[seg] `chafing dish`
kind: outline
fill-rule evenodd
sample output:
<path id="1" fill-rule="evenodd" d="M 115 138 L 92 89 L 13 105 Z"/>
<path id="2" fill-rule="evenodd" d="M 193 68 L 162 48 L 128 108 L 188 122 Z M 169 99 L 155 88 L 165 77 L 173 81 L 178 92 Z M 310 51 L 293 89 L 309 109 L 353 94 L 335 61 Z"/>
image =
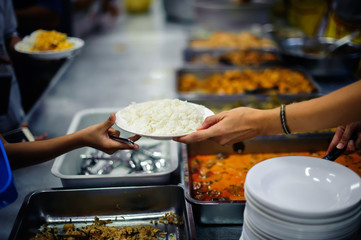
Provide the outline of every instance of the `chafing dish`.
<path id="1" fill-rule="evenodd" d="M 54 163 L 51 170 L 54 175 L 60 178 L 64 187 L 103 187 L 122 186 L 153 185 L 166 184 L 171 183 L 173 174 L 174 175 L 178 166 L 178 151 L 177 144 L 172 141 L 160 141 L 143 138 L 136 142 L 140 147 L 139 151 L 123 150 L 112 155 L 108 155 L 89 147 L 81 148 L 67 153 L 55 159 Z M 69 128 L 68 133 L 74 132 L 94 124 L 100 123 L 109 117 L 109 113 L 118 111 L 115 109 L 88 109 L 79 112 L 75 115 Z M 147 160 L 145 152 L 155 151 L 161 154 L 162 158 L 155 159 L 149 155 Z M 130 135 L 121 130 L 121 136 L 127 137 Z"/>
<path id="2" fill-rule="evenodd" d="M 28 239 L 40 230 L 43 224 L 47 224 L 48 227 L 57 227 L 61 228 L 64 224 L 71 222 L 78 228 L 92 223 L 97 216 L 100 220 L 111 220 L 112 222 L 106 225 L 119 227 L 126 226 L 134 226 L 142 224 L 152 226 L 166 232 L 166 239 L 170 239 L 172 235 L 177 239 L 196 239 L 195 227 L 191 208 L 184 198 L 183 188 L 179 186 L 149 186 L 147 187 L 124 187 L 89 189 L 55 189 L 41 190 L 30 193 L 25 199 L 15 222 L 9 239 L 14 240 L 21 240 Z M 159 223 L 154 225 L 154 220 L 158 219 L 171 211 L 184 219 L 184 224 L 176 225 Z"/>
<path id="3" fill-rule="evenodd" d="M 231 100 L 235 101 L 243 98 L 246 96 L 256 96 L 257 98 L 264 99 L 272 95 L 275 95 L 285 99 L 290 98 L 313 97 L 317 97 L 321 95 L 322 91 L 320 87 L 307 72 L 300 68 L 289 68 L 282 65 L 277 64 L 272 66 L 252 67 L 234 67 L 218 66 L 210 68 L 209 67 L 191 66 L 186 66 L 177 70 L 175 73 L 175 85 L 177 94 L 180 99 L 187 100 Z M 293 94 L 289 93 L 270 93 L 261 89 L 252 90 L 244 93 L 234 94 L 223 94 L 209 93 L 197 90 L 182 91 L 181 87 L 183 84 L 184 78 L 181 77 L 189 74 L 194 75 L 200 81 L 205 81 L 207 77 L 212 76 L 216 74 L 222 74 L 228 71 L 238 71 L 242 72 L 248 69 L 256 72 L 258 71 L 262 71 L 266 69 L 274 69 L 274 68 L 294 71 L 301 74 L 309 83 L 312 87 L 313 91 L 309 93 L 297 93 Z"/>
<path id="4" fill-rule="evenodd" d="M 243 224 L 243 213 L 246 201 L 233 201 L 229 200 L 215 201 L 203 201 L 195 199 L 192 195 L 191 192 L 192 183 L 190 178 L 191 176 L 189 163 L 188 161 L 189 157 L 197 155 L 222 154 L 226 155 L 230 154 L 255 153 L 273 153 L 296 152 L 313 152 L 327 149 L 330 139 L 329 134 L 319 134 L 293 135 L 291 138 L 283 135 L 267 136 L 262 136 L 246 141 L 227 146 L 223 146 L 211 141 L 205 141 L 197 143 L 187 144 L 181 144 L 181 156 L 183 164 L 182 172 L 185 189 L 185 198 L 192 204 L 195 220 L 205 224 Z"/>
<path id="5" fill-rule="evenodd" d="M 238 50 L 214 49 L 194 49 L 189 47 L 183 50 L 183 59 L 185 63 L 198 66 L 205 66 L 212 67 L 220 65 L 223 66 L 261 66 L 273 63 L 279 62 L 278 52 L 274 50 L 270 49 L 260 49 Z M 240 63 L 232 61 L 229 57 L 230 54 L 238 55 L 238 57 L 243 57 L 238 54 L 244 54 L 248 56 L 252 55 L 252 62 L 244 61 Z M 268 59 L 261 59 L 260 56 L 267 54 Z M 271 59 L 272 56 L 275 59 Z"/>

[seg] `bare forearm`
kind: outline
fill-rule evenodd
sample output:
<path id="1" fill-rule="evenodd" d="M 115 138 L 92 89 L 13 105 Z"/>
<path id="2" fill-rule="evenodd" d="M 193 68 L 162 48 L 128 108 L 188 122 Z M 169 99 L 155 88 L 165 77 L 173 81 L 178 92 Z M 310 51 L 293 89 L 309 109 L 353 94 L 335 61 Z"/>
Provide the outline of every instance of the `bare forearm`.
<path id="1" fill-rule="evenodd" d="M 13 168 L 17 168 L 35 164 L 36 163 L 40 163 L 54 158 L 62 154 L 80 147 L 84 146 L 84 144 L 79 133 L 75 133 L 48 140 L 37 141 L 31 142 L 13 143 L 9 143 L 5 144 L 5 149 L 7 153 L 9 159 Z"/>
<path id="2" fill-rule="evenodd" d="M 286 107 L 286 118 L 288 126 L 292 132 L 301 132 L 312 131 L 336 127 L 342 125 L 361 120 L 361 109 L 360 105 L 361 101 L 361 81 L 357 82 L 321 97 L 310 100 L 288 105 Z M 268 128 L 264 129 L 264 134 L 269 135 L 283 132 L 280 122 L 279 112 L 279 108 L 270 111 L 262 116 L 264 122 L 264 118 L 269 118 Z"/>

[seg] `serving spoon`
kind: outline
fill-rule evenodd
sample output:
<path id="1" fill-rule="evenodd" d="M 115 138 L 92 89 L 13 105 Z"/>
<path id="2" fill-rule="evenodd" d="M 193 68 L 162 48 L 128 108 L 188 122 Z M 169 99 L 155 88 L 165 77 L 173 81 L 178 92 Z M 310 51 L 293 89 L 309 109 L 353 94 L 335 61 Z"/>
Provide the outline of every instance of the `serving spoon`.
<path id="1" fill-rule="evenodd" d="M 332 53 L 336 51 L 336 50 L 342 46 L 343 46 L 348 43 L 359 34 L 360 31 L 357 30 L 352 33 L 341 38 L 336 41 L 331 45 L 327 47 L 329 52 Z"/>

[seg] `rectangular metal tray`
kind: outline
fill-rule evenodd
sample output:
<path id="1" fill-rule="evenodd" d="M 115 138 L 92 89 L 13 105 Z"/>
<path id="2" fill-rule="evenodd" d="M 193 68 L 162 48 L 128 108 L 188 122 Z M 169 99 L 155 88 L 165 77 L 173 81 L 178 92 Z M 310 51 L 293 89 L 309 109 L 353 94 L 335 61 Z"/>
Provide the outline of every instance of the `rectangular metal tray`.
<path id="1" fill-rule="evenodd" d="M 71 221 L 77 228 L 93 222 L 95 217 L 99 217 L 100 220 L 110 220 L 113 222 L 106 225 L 119 227 L 126 226 L 133 226 L 143 224 L 150 225 L 163 231 L 167 232 L 165 239 L 171 239 L 170 233 L 177 239 L 196 239 L 196 235 L 195 228 L 191 206 L 185 201 L 183 188 L 179 186 L 162 186 L 134 187 L 99 188 L 97 189 L 57 189 L 41 190 L 30 193 L 25 199 L 16 219 L 9 240 L 22 240 L 27 239 L 39 230 L 43 224 L 49 224 L 48 227 L 61 227 L 65 224 Z M 159 223 L 155 225 L 149 222 L 156 219 L 171 211 L 184 218 L 184 225 L 179 225 L 165 224 Z"/>
<path id="2" fill-rule="evenodd" d="M 276 136 L 259 137 L 257 138 L 232 145 L 222 146 L 214 142 L 210 141 L 188 144 L 181 144 L 181 156 L 183 165 L 182 172 L 183 177 L 182 180 L 184 185 L 186 199 L 192 204 L 195 220 L 205 224 L 243 224 L 243 213 L 246 201 L 200 201 L 193 198 L 191 194 L 190 169 L 188 162 L 189 157 L 197 155 L 203 155 L 223 153 L 223 154 L 252 153 L 297 152 L 326 150 L 330 140 L 328 134 L 306 134 L 303 136 L 298 136 L 296 135 L 291 138 L 282 135 Z"/>
<path id="3" fill-rule="evenodd" d="M 236 47 L 234 47 L 227 45 L 220 45 L 212 47 L 211 48 L 206 46 L 202 47 L 196 47 L 192 46 L 194 41 L 203 40 L 207 40 L 211 38 L 213 34 L 217 33 L 221 33 L 226 35 L 229 34 L 235 34 L 248 33 L 255 36 L 268 40 L 274 44 L 272 45 L 262 46 L 256 47 L 252 47 L 254 49 L 258 49 L 275 50 L 278 48 L 276 43 L 272 35 L 268 26 L 264 25 L 255 24 L 253 25 L 243 26 L 235 28 L 221 29 L 211 29 L 205 28 L 201 26 L 195 28 L 189 31 L 188 36 L 187 43 L 187 47 L 197 50 L 211 50 L 215 49 L 224 50 L 249 49 L 252 48 L 249 46 L 240 45 Z M 222 44 L 225 44 L 226 39 L 222 38 Z M 216 20 L 219 21 L 219 19 Z"/>
<path id="4" fill-rule="evenodd" d="M 233 100 L 237 100 L 245 96 L 253 96 L 262 99 L 268 98 L 272 94 L 231 94 L 229 95 L 211 94 L 195 92 L 187 92 L 189 93 L 180 92 L 179 88 L 181 80 L 180 76 L 184 74 L 193 74 L 199 78 L 204 79 L 207 77 L 217 73 L 223 73 L 230 70 L 238 70 L 242 71 L 246 69 L 251 69 L 256 71 L 261 70 L 267 68 L 285 68 L 299 72 L 307 78 L 313 86 L 315 90 L 311 93 L 287 94 L 275 94 L 283 99 L 295 98 L 308 97 L 316 97 L 320 96 L 322 92 L 321 88 L 314 80 L 309 74 L 302 69 L 298 68 L 290 68 L 286 66 L 276 64 L 271 66 L 263 67 L 253 67 L 219 66 L 211 67 L 193 66 L 187 65 L 182 68 L 178 69 L 175 73 L 175 90 L 179 98 L 183 100 Z"/>
<path id="5" fill-rule="evenodd" d="M 183 51 L 183 59 L 186 65 L 191 65 L 203 67 L 229 66 L 253 66 L 251 65 L 233 65 L 230 63 L 219 61 L 219 59 L 222 55 L 231 52 L 238 51 L 240 50 L 236 50 L 214 49 L 195 49 L 187 47 Z M 279 62 L 280 60 L 279 54 L 277 50 L 273 49 L 250 49 L 245 51 L 249 52 L 270 53 L 274 54 L 277 60 L 272 61 L 268 61 L 260 64 L 257 66 L 262 66 Z M 195 62 L 194 59 L 201 58 L 199 57 L 206 55 L 218 60 L 218 63 L 210 63 L 199 61 L 201 62 Z"/>
<path id="6" fill-rule="evenodd" d="M 178 157 L 178 147 L 176 142 L 172 141 L 161 141 L 143 138 L 136 142 L 140 145 L 140 147 L 153 144 L 160 144 L 162 151 L 167 157 L 166 166 L 157 172 L 141 172 L 128 174 L 121 169 L 115 169 L 113 173 L 101 175 L 80 175 L 82 160 L 80 156 L 82 154 L 87 154 L 94 150 L 88 147 L 81 148 L 67 153 L 56 158 L 52 167 L 51 171 L 55 176 L 60 178 L 64 187 L 103 187 L 126 186 L 149 185 L 155 185 L 170 184 L 174 173 L 175 175 L 179 164 Z M 78 112 L 74 117 L 69 128 L 68 133 L 74 132 L 94 124 L 100 123 L 104 121 L 109 117 L 110 113 L 118 111 L 119 109 L 102 109 L 88 109 Z M 122 136 L 128 137 L 129 134 L 120 130 Z"/>

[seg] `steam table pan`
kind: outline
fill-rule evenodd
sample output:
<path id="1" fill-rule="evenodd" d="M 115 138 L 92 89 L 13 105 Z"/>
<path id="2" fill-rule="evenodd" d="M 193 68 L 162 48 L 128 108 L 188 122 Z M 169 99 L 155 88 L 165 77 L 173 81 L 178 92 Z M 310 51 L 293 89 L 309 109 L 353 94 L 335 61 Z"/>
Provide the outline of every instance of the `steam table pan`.
<path id="1" fill-rule="evenodd" d="M 184 198 L 183 188 L 179 186 L 163 185 L 161 186 L 137 187 L 121 187 L 89 189 L 59 189 L 41 190 L 30 193 L 25 199 L 16 219 L 9 240 L 22 240 L 29 239 L 34 233 L 38 232 L 42 225 L 46 224 L 50 227 L 57 227 L 61 228 L 65 223 L 72 223 L 78 228 L 93 222 L 96 216 L 101 220 L 111 220 L 112 222 L 106 225 L 120 227 L 124 226 L 149 225 L 166 232 L 165 239 L 171 239 L 174 235 L 174 239 L 185 240 L 196 239 L 195 228 L 191 208 Z M 171 211 L 179 216 L 183 216 L 184 224 L 177 225 L 160 223 L 156 224 L 150 222 L 160 218 Z"/>
<path id="2" fill-rule="evenodd" d="M 320 86 L 316 83 L 310 75 L 301 68 L 290 67 L 280 64 L 271 64 L 266 66 L 253 67 L 237 66 L 216 66 L 212 67 L 200 66 L 187 65 L 182 68 L 178 69 L 175 73 L 174 79 L 175 83 L 175 90 L 177 94 L 180 99 L 189 101 L 194 100 L 237 100 L 245 97 L 246 96 L 253 96 L 259 99 L 265 99 L 270 96 L 277 96 L 283 99 L 289 99 L 307 97 L 305 98 L 319 97 L 322 93 Z M 200 82 L 205 81 L 208 77 L 227 72 L 236 70 L 237 71 L 243 72 L 247 69 L 257 72 L 262 71 L 266 69 L 277 69 L 291 70 L 300 73 L 309 83 L 313 87 L 313 91 L 309 93 L 280 93 L 276 94 L 274 93 L 262 92 L 262 89 L 251 90 L 251 91 L 246 93 L 228 94 L 207 93 L 196 89 L 185 92 L 183 92 L 181 88 L 185 80 L 181 77 L 190 74 L 198 78 Z"/>
<path id="3" fill-rule="evenodd" d="M 162 141 L 144 138 L 142 138 L 136 142 L 142 148 L 151 145 L 159 145 L 160 152 L 166 156 L 165 166 L 158 171 L 154 172 L 145 172 L 145 171 L 129 173 L 129 169 L 124 168 L 121 166 L 116 168 L 108 174 L 101 174 L 87 175 L 81 174 L 81 168 L 83 161 L 80 155 L 88 155 L 96 150 L 89 147 L 80 148 L 62 155 L 55 159 L 54 163 L 51 170 L 54 175 L 60 178 L 64 187 L 107 187 L 128 186 L 151 185 L 159 185 L 170 184 L 178 166 L 178 146 L 176 142 L 170 141 Z M 111 112 L 116 112 L 120 109 L 101 109 L 86 109 L 77 113 L 74 117 L 69 128 L 68 133 L 72 133 L 79 130 L 87 127 L 91 125 L 100 123 L 106 120 L 109 116 Z M 130 135 L 120 130 L 122 137 L 129 137 Z M 125 150 L 117 152 L 120 153 L 131 150 Z M 117 128 L 115 124 L 113 128 Z"/>
<path id="4" fill-rule="evenodd" d="M 306 135 L 293 136 L 293 138 L 286 138 L 282 135 L 268 136 L 255 138 L 247 141 L 241 142 L 231 145 L 222 146 L 212 141 L 206 141 L 189 144 L 181 144 L 181 156 L 183 165 L 182 172 L 182 179 L 184 183 L 185 196 L 188 202 L 190 202 L 193 208 L 195 220 L 204 224 L 243 224 L 243 214 L 246 202 L 245 200 L 234 200 L 204 201 L 195 199 L 192 195 L 192 183 L 191 176 L 192 166 L 189 165 L 189 158 L 193 156 L 200 155 L 222 154 L 226 155 L 242 153 L 271 153 L 304 152 L 310 152 L 324 150 L 328 148 L 329 140 L 327 134 L 310 134 Z"/>

